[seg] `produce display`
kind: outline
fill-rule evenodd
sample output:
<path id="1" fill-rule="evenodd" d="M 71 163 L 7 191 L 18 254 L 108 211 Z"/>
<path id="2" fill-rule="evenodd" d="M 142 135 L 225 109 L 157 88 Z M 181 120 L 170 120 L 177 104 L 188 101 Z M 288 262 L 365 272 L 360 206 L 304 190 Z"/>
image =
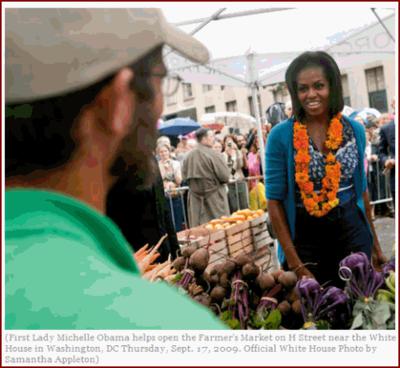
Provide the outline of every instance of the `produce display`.
<path id="1" fill-rule="evenodd" d="M 186 247 L 182 252 L 182 256 L 174 260 L 173 267 L 178 271 L 171 282 L 198 302 L 209 308 L 225 323 L 232 329 L 394 329 L 395 317 L 395 283 L 394 262 L 388 263 L 382 273 L 374 270 L 365 253 L 354 253 L 342 260 L 338 266 L 339 274 L 345 284 L 344 288 L 332 286 L 322 287 L 315 279 L 305 278 L 298 280 L 295 272 L 278 270 L 262 272 L 255 264 L 251 256 L 242 252 L 238 256 L 228 258 L 223 262 L 209 267 L 207 263 L 210 257 L 207 248 Z"/>
<path id="2" fill-rule="evenodd" d="M 317 280 L 309 278 L 298 279 L 294 272 L 280 270 L 270 266 L 265 270 L 257 264 L 254 256 L 257 252 L 249 253 L 242 251 L 233 255 L 226 254 L 216 262 L 212 260 L 216 243 L 208 239 L 208 243 L 199 242 L 187 245 L 181 249 L 180 255 L 172 263 L 170 259 L 162 263 L 156 263 L 159 254 L 157 251 L 164 240 L 165 236 L 153 247 L 145 246 L 135 253 L 135 258 L 144 278 L 153 281 L 162 280 L 172 284 L 197 302 L 207 307 L 232 329 L 395 329 L 395 285 L 396 279 L 394 258 L 382 267 L 382 271 L 375 270 L 367 256 L 361 252 L 353 253 L 342 260 L 338 266 L 338 274 L 343 283 L 341 287 L 320 285 Z M 257 215 L 258 211 L 245 210 L 239 212 L 247 214 L 246 219 Z M 221 229 L 215 229 L 217 243 L 220 238 Z M 240 213 L 230 218 L 237 222 L 238 216 L 246 217 Z"/>
<path id="3" fill-rule="evenodd" d="M 221 218 L 212 220 L 203 226 L 209 230 L 214 230 L 227 229 L 232 227 L 235 225 L 243 223 L 243 222 L 255 219 L 263 215 L 264 211 L 261 209 L 255 211 L 249 209 L 239 210 L 235 212 L 230 216 L 222 216 Z"/>
<path id="4" fill-rule="evenodd" d="M 286 316 L 296 313 L 299 326 L 301 326 L 298 298 L 293 292 L 298 278 L 293 272 L 284 272 L 279 270 L 271 273 L 261 272 L 259 267 L 254 262 L 251 256 L 242 252 L 235 257 L 229 257 L 223 262 L 208 267 L 210 256 L 206 247 L 197 249 L 193 246 L 188 246 L 182 250 L 182 256 L 177 258 L 173 263 L 173 267 L 178 271 L 172 283 L 180 288 L 196 301 L 208 307 L 217 315 L 232 329 L 275 329 L 279 327 Z"/>
<path id="5" fill-rule="evenodd" d="M 176 271 L 172 266 L 172 263 L 170 258 L 166 261 L 162 263 L 157 263 L 157 259 L 158 259 L 160 255 L 157 251 L 161 245 L 164 240 L 166 239 L 167 235 L 164 235 L 154 247 L 150 248 L 148 244 L 147 244 L 134 253 L 134 257 L 136 262 L 143 277 L 144 278 L 153 281 L 160 279 L 168 281 L 173 278 Z"/>

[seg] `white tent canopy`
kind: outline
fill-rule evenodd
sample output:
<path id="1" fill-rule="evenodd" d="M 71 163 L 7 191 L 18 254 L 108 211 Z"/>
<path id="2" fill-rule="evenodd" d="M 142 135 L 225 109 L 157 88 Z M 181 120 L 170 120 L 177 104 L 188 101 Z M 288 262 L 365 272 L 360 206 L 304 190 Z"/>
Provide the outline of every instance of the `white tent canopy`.
<path id="1" fill-rule="evenodd" d="M 248 130 L 252 128 L 255 128 L 257 123 L 255 118 L 250 115 L 242 113 L 236 112 L 218 112 L 214 113 L 209 113 L 202 115 L 199 121 L 200 125 L 205 125 L 209 124 L 218 123 L 226 127 L 241 130 Z"/>
<path id="2" fill-rule="evenodd" d="M 267 85 L 284 81 L 282 76 L 287 66 L 294 57 L 301 52 L 313 48 L 309 46 L 303 46 L 303 50 L 289 53 L 285 54 L 279 53 L 279 60 L 274 60 L 270 53 L 258 55 L 248 49 L 245 56 L 215 60 L 204 66 L 194 64 L 170 51 L 168 51 L 165 59 L 168 67 L 171 71 L 178 72 L 184 81 L 192 83 L 211 84 L 234 86 L 248 86 L 252 94 L 253 107 L 257 124 L 258 137 L 263 170 L 265 171 L 264 145 L 262 139 L 261 116 L 257 102 L 257 90 L 260 85 Z M 340 7 L 341 11 L 337 22 L 332 22 L 332 13 L 325 7 L 324 9 L 316 7 L 312 15 L 315 22 L 301 22 L 301 28 L 298 27 L 299 16 L 289 14 L 294 11 L 284 8 L 276 8 L 254 10 L 251 14 L 258 14 L 263 16 L 266 24 L 271 17 L 283 14 L 288 18 L 292 17 L 292 21 L 282 19 L 280 27 L 267 34 L 262 28 L 257 30 L 257 34 L 263 34 L 267 45 L 269 39 L 281 36 L 280 29 L 291 35 L 292 39 L 298 39 L 300 30 L 308 27 L 314 37 L 318 37 L 325 25 L 337 25 L 340 19 L 350 16 L 342 3 Z M 392 40 L 386 45 L 387 51 L 380 46 L 375 49 L 371 49 L 371 45 L 359 44 L 350 45 L 346 44 L 346 38 L 342 28 L 336 29 L 336 33 L 333 38 L 334 42 L 324 47 L 318 46 L 333 54 L 350 56 L 349 60 L 359 54 L 364 64 L 366 55 L 372 55 L 378 51 L 381 55 L 385 53 L 389 54 L 395 52 L 395 43 L 390 29 L 392 25 L 385 25 L 374 10 L 364 5 L 364 10 L 369 9 L 369 13 L 375 21 L 375 27 L 382 27 Z M 204 28 L 209 29 L 222 17 L 229 18 L 225 7 L 209 11 L 208 17 L 185 22 L 185 24 L 199 24 L 189 33 L 194 34 Z M 234 44 L 243 38 L 243 32 L 250 36 L 246 27 L 239 28 L 241 36 L 224 32 L 221 28 L 208 38 L 213 42 L 217 39 L 223 40 L 224 45 Z M 391 14 L 388 18 L 395 19 L 394 7 Z M 319 22 L 319 31 L 315 32 L 317 22 Z M 253 38 L 245 38 L 250 45 Z M 352 23 L 357 21 L 352 15 Z M 250 13 L 242 12 L 243 17 Z M 237 13 L 234 17 L 239 17 L 242 15 Z M 324 24 L 323 17 L 327 17 Z M 307 16 L 311 14 L 308 9 Z M 248 22 L 248 28 L 252 25 Z M 291 50 L 297 50 L 294 46 Z"/>

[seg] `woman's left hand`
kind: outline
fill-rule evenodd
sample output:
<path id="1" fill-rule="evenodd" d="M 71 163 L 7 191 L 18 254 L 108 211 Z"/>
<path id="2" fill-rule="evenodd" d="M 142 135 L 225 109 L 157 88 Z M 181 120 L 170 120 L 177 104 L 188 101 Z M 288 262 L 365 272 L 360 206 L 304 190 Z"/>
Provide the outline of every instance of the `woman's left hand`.
<path id="1" fill-rule="evenodd" d="M 373 266 L 377 271 L 381 271 L 382 265 L 388 262 L 388 260 L 386 256 L 383 253 L 379 244 L 379 241 L 378 241 L 374 243 L 374 244 L 372 252 L 372 262 Z"/>

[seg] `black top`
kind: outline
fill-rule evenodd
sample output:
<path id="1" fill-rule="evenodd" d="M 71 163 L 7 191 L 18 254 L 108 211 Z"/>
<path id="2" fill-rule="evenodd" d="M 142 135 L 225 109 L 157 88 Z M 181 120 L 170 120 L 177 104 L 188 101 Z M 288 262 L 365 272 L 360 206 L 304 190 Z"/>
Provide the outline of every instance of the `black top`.
<path id="1" fill-rule="evenodd" d="M 165 198 L 163 183 L 159 169 L 157 164 L 156 166 L 157 174 L 155 183 L 149 188 L 141 188 L 134 184 L 135 180 L 134 174 L 128 174 L 117 181 L 108 193 L 106 208 L 106 214 L 117 224 L 128 241 L 134 250 L 139 250 L 144 244 L 155 245 L 164 234 L 168 232 L 168 236 L 159 249 L 161 256 L 158 260 L 162 261 L 167 259 L 169 254 L 174 258 L 179 247 L 174 227 L 171 218 L 170 210 Z"/>

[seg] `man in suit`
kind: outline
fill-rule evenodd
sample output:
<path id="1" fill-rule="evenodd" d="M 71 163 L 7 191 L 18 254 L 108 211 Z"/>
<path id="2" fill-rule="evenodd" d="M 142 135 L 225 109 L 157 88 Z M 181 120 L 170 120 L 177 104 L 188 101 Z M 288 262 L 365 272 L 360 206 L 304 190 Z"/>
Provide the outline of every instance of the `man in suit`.
<path id="1" fill-rule="evenodd" d="M 395 153 L 395 144 L 396 136 L 394 119 L 380 128 L 380 139 L 379 150 L 380 162 L 382 166 L 386 170 L 390 170 L 390 185 L 391 193 L 393 201 L 393 207 L 395 210 L 395 172 L 396 168 Z"/>

